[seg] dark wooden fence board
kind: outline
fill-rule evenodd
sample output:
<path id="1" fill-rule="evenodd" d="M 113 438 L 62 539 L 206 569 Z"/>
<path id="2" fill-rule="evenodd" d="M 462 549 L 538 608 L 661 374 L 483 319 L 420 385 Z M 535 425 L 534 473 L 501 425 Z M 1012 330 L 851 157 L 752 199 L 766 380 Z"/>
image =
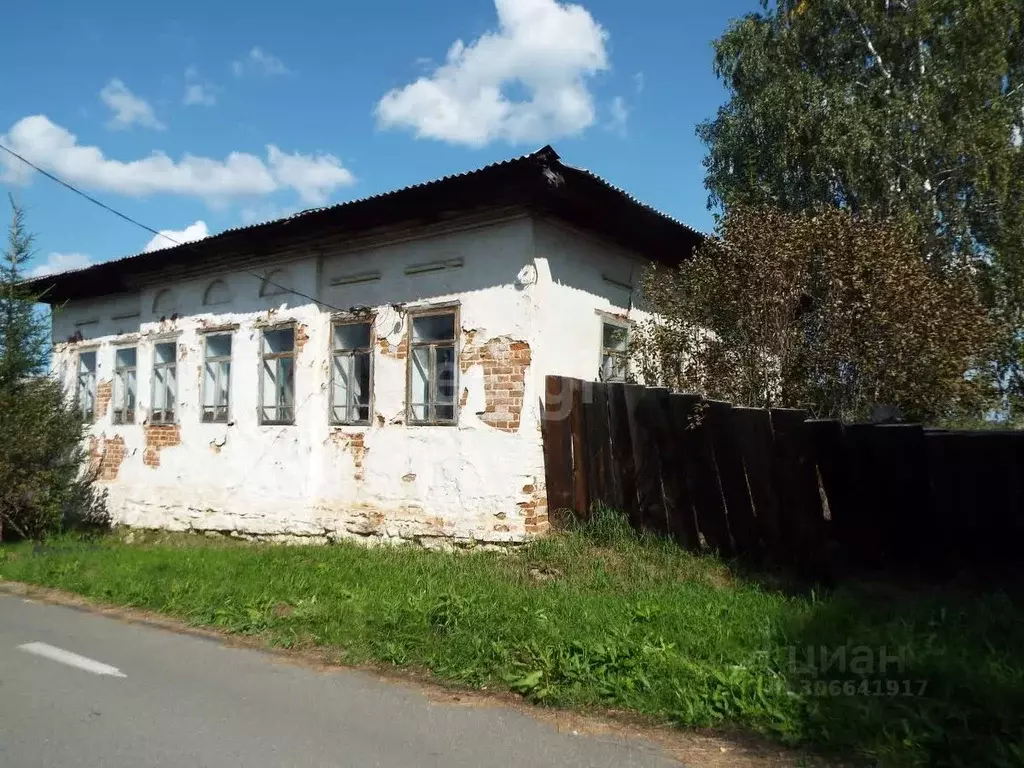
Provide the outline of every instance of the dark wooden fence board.
<path id="1" fill-rule="evenodd" d="M 687 482 L 683 445 L 685 424 L 676 424 L 673 399 L 684 396 L 674 395 L 666 395 L 661 404 L 663 409 L 664 427 L 659 434 L 663 442 L 659 446 L 661 454 L 662 478 L 666 516 L 671 534 L 679 545 L 691 551 L 697 551 L 700 546 L 692 497 Z"/>
<path id="2" fill-rule="evenodd" d="M 668 533 L 661 487 L 660 461 L 657 449 L 658 409 L 656 390 L 634 385 L 626 385 L 625 394 L 636 478 L 640 523 L 644 528 L 658 532 Z"/>
<path id="3" fill-rule="evenodd" d="M 759 539 L 741 454 L 733 422 L 732 406 L 728 403 L 719 401 L 707 401 L 708 407 L 706 418 L 726 508 L 726 514 L 736 553 L 751 556 L 755 561 L 759 559 Z"/>
<path id="4" fill-rule="evenodd" d="M 776 450 L 775 465 L 780 501 L 782 529 L 787 541 L 786 554 L 807 576 L 820 577 L 825 575 L 825 558 L 824 519 L 816 467 L 811 451 L 809 433 L 805 425 L 808 416 L 804 411 L 792 409 L 772 409 L 770 413 Z"/>
<path id="5" fill-rule="evenodd" d="M 688 492 L 693 501 L 697 527 L 707 546 L 725 556 L 731 556 L 734 551 L 730 537 L 719 477 L 705 419 L 706 404 L 698 395 L 674 394 L 670 396 L 673 426 L 678 431 Z"/>
<path id="6" fill-rule="evenodd" d="M 597 502 L 625 512 L 634 526 L 672 535 L 680 545 L 695 550 L 702 542 L 726 556 L 735 554 L 793 564 L 803 576 L 831 578 L 839 570 L 899 569 L 941 577 L 966 569 L 988 577 L 1020 574 L 1019 548 L 1024 535 L 1024 431 L 922 430 L 918 425 L 841 425 L 835 421 L 807 419 L 801 410 L 742 408 L 660 389 L 549 376 L 546 380 L 542 431 L 548 501 L 551 510 L 570 509 L 584 517 Z"/>
<path id="7" fill-rule="evenodd" d="M 628 413 L 625 396 L 625 384 L 611 382 L 608 386 L 608 399 L 613 461 L 613 470 L 618 478 L 617 489 L 621 499 L 621 508 L 634 526 L 639 527 L 639 502 L 637 494 L 636 477 Z"/>
<path id="8" fill-rule="evenodd" d="M 779 503 L 772 474 L 774 447 L 770 416 L 766 410 L 737 407 L 733 409 L 733 422 L 738 441 L 753 505 L 757 529 L 763 550 L 776 558 L 782 550 L 779 522 Z"/>
<path id="9" fill-rule="evenodd" d="M 544 416 L 542 424 L 542 432 L 547 500 L 548 510 L 554 512 L 572 507 L 572 451 L 570 426 L 568 418 L 569 407 L 565 400 L 570 392 L 565 378 L 557 376 L 545 376 L 545 389 Z"/>
<path id="10" fill-rule="evenodd" d="M 589 397 L 585 396 L 583 400 L 584 419 L 587 436 L 586 450 L 588 459 L 588 491 L 591 507 L 596 504 L 611 506 L 609 488 L 610 440 L 608 432 L 608 421 L 606 387 L 604 383 L 591 383 L 589 391 Z"/>
<path id="11" fill-rule="evenodd" d="M 589 486 L 589 469 L 586 427 L 583 406 L 584 390 L 590 383 L 571 378 L 569 387 L 571 394 L 570 427 L 572 437 L 573 485 L 573 510 L 584 516 L 589 516 L 590 509 Z"/>

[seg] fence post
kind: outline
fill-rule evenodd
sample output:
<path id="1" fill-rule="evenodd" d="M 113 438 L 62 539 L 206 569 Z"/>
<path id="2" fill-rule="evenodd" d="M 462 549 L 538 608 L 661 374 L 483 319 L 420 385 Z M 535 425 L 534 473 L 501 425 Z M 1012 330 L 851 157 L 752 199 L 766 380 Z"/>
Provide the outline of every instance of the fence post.
<path id="1" fill-rule="evenodd" d="M 632 525 L 639 528 L 639 502 L 637 494 L 636 476 L 625 391 L 625 385 L 621 383 L 608 383 L 609 422 L 612 445 L 613 468 L 618 478 L 617 491 L 618 500 L 621 504 L 621 511 L 626 514 Z"/>
<path id="2" fill-rule="evenodd" d="M 571 403 L 566 400 L 571 394 L 566 377 L 545 376 L 545 390 L 544 413 L 542 424 L 542 439 L 545 468 L 545 478 L 548 508 L 551 513 L 572 508 L 572 457 L 571 436 L 569 428 L 569 412 Z"/>

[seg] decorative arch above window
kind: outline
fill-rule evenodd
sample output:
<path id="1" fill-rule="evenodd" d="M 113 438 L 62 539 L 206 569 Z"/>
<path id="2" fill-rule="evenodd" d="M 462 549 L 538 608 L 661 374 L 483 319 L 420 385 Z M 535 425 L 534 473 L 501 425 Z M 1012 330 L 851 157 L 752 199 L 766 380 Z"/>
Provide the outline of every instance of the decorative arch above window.
<path id="1" fill-rule="evenodd" d="M 159 290 L 154 298 L 152 310 L 154 314 L 160 315 L 164 315 L 176 312 L 178 308 L 178 301 L 176 293 L 170 288 Z"/>
<path id="2" fill-rule="evenodd" d="M 215 279 L 209 285 L 204 293 L 203 302 L 203 306 L 208 306 L 219 305 L 229 303 L 234 296 L 226 282 L 220 279 Z"/>
<path id="3" fill-rule="evenodd" d="M 262 281 L 259 293 L 259 297 L 268 297 L 284 295 L 291 293 L 285 286 L 289 285 L 291 279 L 286 269 L 281 268 L 271 271 Z"/>

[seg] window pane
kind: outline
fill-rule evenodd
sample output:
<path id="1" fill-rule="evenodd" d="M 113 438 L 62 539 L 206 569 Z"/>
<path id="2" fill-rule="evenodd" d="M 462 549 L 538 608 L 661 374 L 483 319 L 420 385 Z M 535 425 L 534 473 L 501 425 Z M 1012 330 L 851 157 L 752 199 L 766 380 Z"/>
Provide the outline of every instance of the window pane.
<path id="1" fill-rule="evenodd" d="M 206 336 L 206 358 L 221 357 L 230 357 L 231 353 L 232 341 L 231 335 L 223 335 Z"/>
<path id="2" fill-rule="evenodd" d="M 154 411 L 163 410 L 166 406 L 166 375 L 167 369 L 163 368 L 154 368 L 154 381 L 153 400 L 152 407 Z"/>
<path id="3" fill-rule="evenodd" d="M 335 420 L 342 421 L 349 421 L 347 410 L 350 387 L 350 367 L 353 359 L 346 355 L 334 357 L 334 379 L 333 402 L 335 410 Z"/>
<path id="4" fill-rule="evenodd" d="M 421 347 L 413 348 L 411 362 L 410 402 L 414 405 L 428 403 L 430 393 L 429 370 L 429 363 L 430 347 Z M 424 418 L 417 415 L 415 418 Z"/>
<path id="5" fill-rule="evenodd" d="M 265 331 L 263 335 L 264 350 L 264 354 L 276 354 L 285 353 L 293 351 L 294 345 L 294 329 L 290 328 L 276 330 Z"/>
<path id="6" fill-rule="evenodd" d="M 217 363 L 206 363 L 204 367 L 203 396 L 203 407 L 210 407 L 214 405 L 217 391 L 216 370 Z"/>
<path id="7" fill-rule="evenodd" d="M 440 421 L 447 420 L 445 421 L 450 421 L 454 420 L 454 405 L 438 405 L 435 409 L 436 419 Z"/>
<path id="8" fill-rule="evenodd" d="M 427 412 L 428 406 L 421 404 L 411 404 L 410 409 L 412 421 L 425 421 L 427 418 Z"/>
<path id="9" fill-rule="evenodd" d="M 370 375 L 371 359 L 369 353 L 361 353 L 354 356 L 354 367 L 353 384 L 355 397 L 353 402 L 364 406 L 369 404 L 370 394 Z"/>
<path id="10" fill-rule="evenodd" d="M 167 343 L 160 343 L 155 345 L 155 357 L 154 361 L 157 365 L 173 363 L 175 362 L 176 343 L 172 342 Z"/>
<path id="11" fill-rule="evenodd" d="M 95 373 L 96 367 L 96 352 L 84 352 L 79 354 L 79 373 Z"/>
<path id="12" fill-rule="evenodd" d="M 263 406 L 275 406 L 277 394 L 277 360 L 265 360 L 263 363 L 263 387 L 262 392 Z"/>
<path id="13" fill-rule="evenodd" d="M 128 399 L 127 404 L 130 410 L 134 410 L 136 401 L 137 388 L 136 375 L 136 371 L 132 370 L 127 372 L 127 381 Z"/>
<path id="14" fill-rule="evenodd" d="M 279 367 L 278 382 L 279 388 L 278 405 L 283 406 L 291 406 L 294 402 L 293 375 L 294 371 L 294 360 L 289 358 L 285 358 L 277 361 Z"/>
<path id="15" fill-rule="evenodd" d="M 219 386 L 216 403 L 219 406 L 225 406 L 229 404 L 230 382 L 230 368 L 231 366 L 229 361 L 223 361 L 217 364 L 220 368 Z"/>
<path id="16" fill-rule="evenodd" d="M 454 347 L 440 347 L 435 349 L 435 374 L 437 378 L 436 394 L 438 403 L 454 403 L 456 380 Z"/>
<path id="17" fill-rule="evenodd" d="M 603 349 L 621 352 L 625 352 L 627 347 L 628 333 L 628 329 L 624 327 L 609 323 L 604 323 L 603 328 Z"/>
<path id="18" fill-rule="evenodd" d="M 166 388 L 167 392 L 166 399 L 167 399 L 165 408 L 173 409 L 176 396 L 176 367 L 170 367 L 166 369 Z"/>
<path id="19" fill-rule="evenodd" d="M 135 348 L 126 348 L 116 350 L 115 363 L 115 367 L 121 369 L 136 366 L 136 352 Z"/>
<path id="20" fill-rule="evenodd" d="M 339 324 L 334 326 L 334 350 L 367 348 L 370 344 L 370 323 L 352 323 L 350 324 Z"/>
<path id="21" fill-rule="evenodd" d="M 455 329 L 455 316 L 453 312 L 443 314 L 414 317 L 412 321 L 412 342 L 450 341 L 454 339 Z"/>

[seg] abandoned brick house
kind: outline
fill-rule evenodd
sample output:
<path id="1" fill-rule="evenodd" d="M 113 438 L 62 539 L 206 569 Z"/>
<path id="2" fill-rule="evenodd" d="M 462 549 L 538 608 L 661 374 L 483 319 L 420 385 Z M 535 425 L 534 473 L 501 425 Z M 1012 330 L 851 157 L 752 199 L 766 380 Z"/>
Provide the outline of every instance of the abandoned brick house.
<path id="1" fill-rule="evenodd" d="M 546 373 L 593 379 L 619 373 L 640 270 L 651 259 L 674 264 L 697 244 L 698 234 L 585 171 L 564 164 L 549 146 L 536 153 L 467 173 L 212 236 L 204 240 L 39 279 L 32 284 L 54 307 L 54 366 L 90 423 L 90 450 L 116 521 L 138 527 L 225 531 L 276 538 L 365 536 L 458 542 L 509 542 L 540 534 L 548 527 L 540 424 Z"/>

